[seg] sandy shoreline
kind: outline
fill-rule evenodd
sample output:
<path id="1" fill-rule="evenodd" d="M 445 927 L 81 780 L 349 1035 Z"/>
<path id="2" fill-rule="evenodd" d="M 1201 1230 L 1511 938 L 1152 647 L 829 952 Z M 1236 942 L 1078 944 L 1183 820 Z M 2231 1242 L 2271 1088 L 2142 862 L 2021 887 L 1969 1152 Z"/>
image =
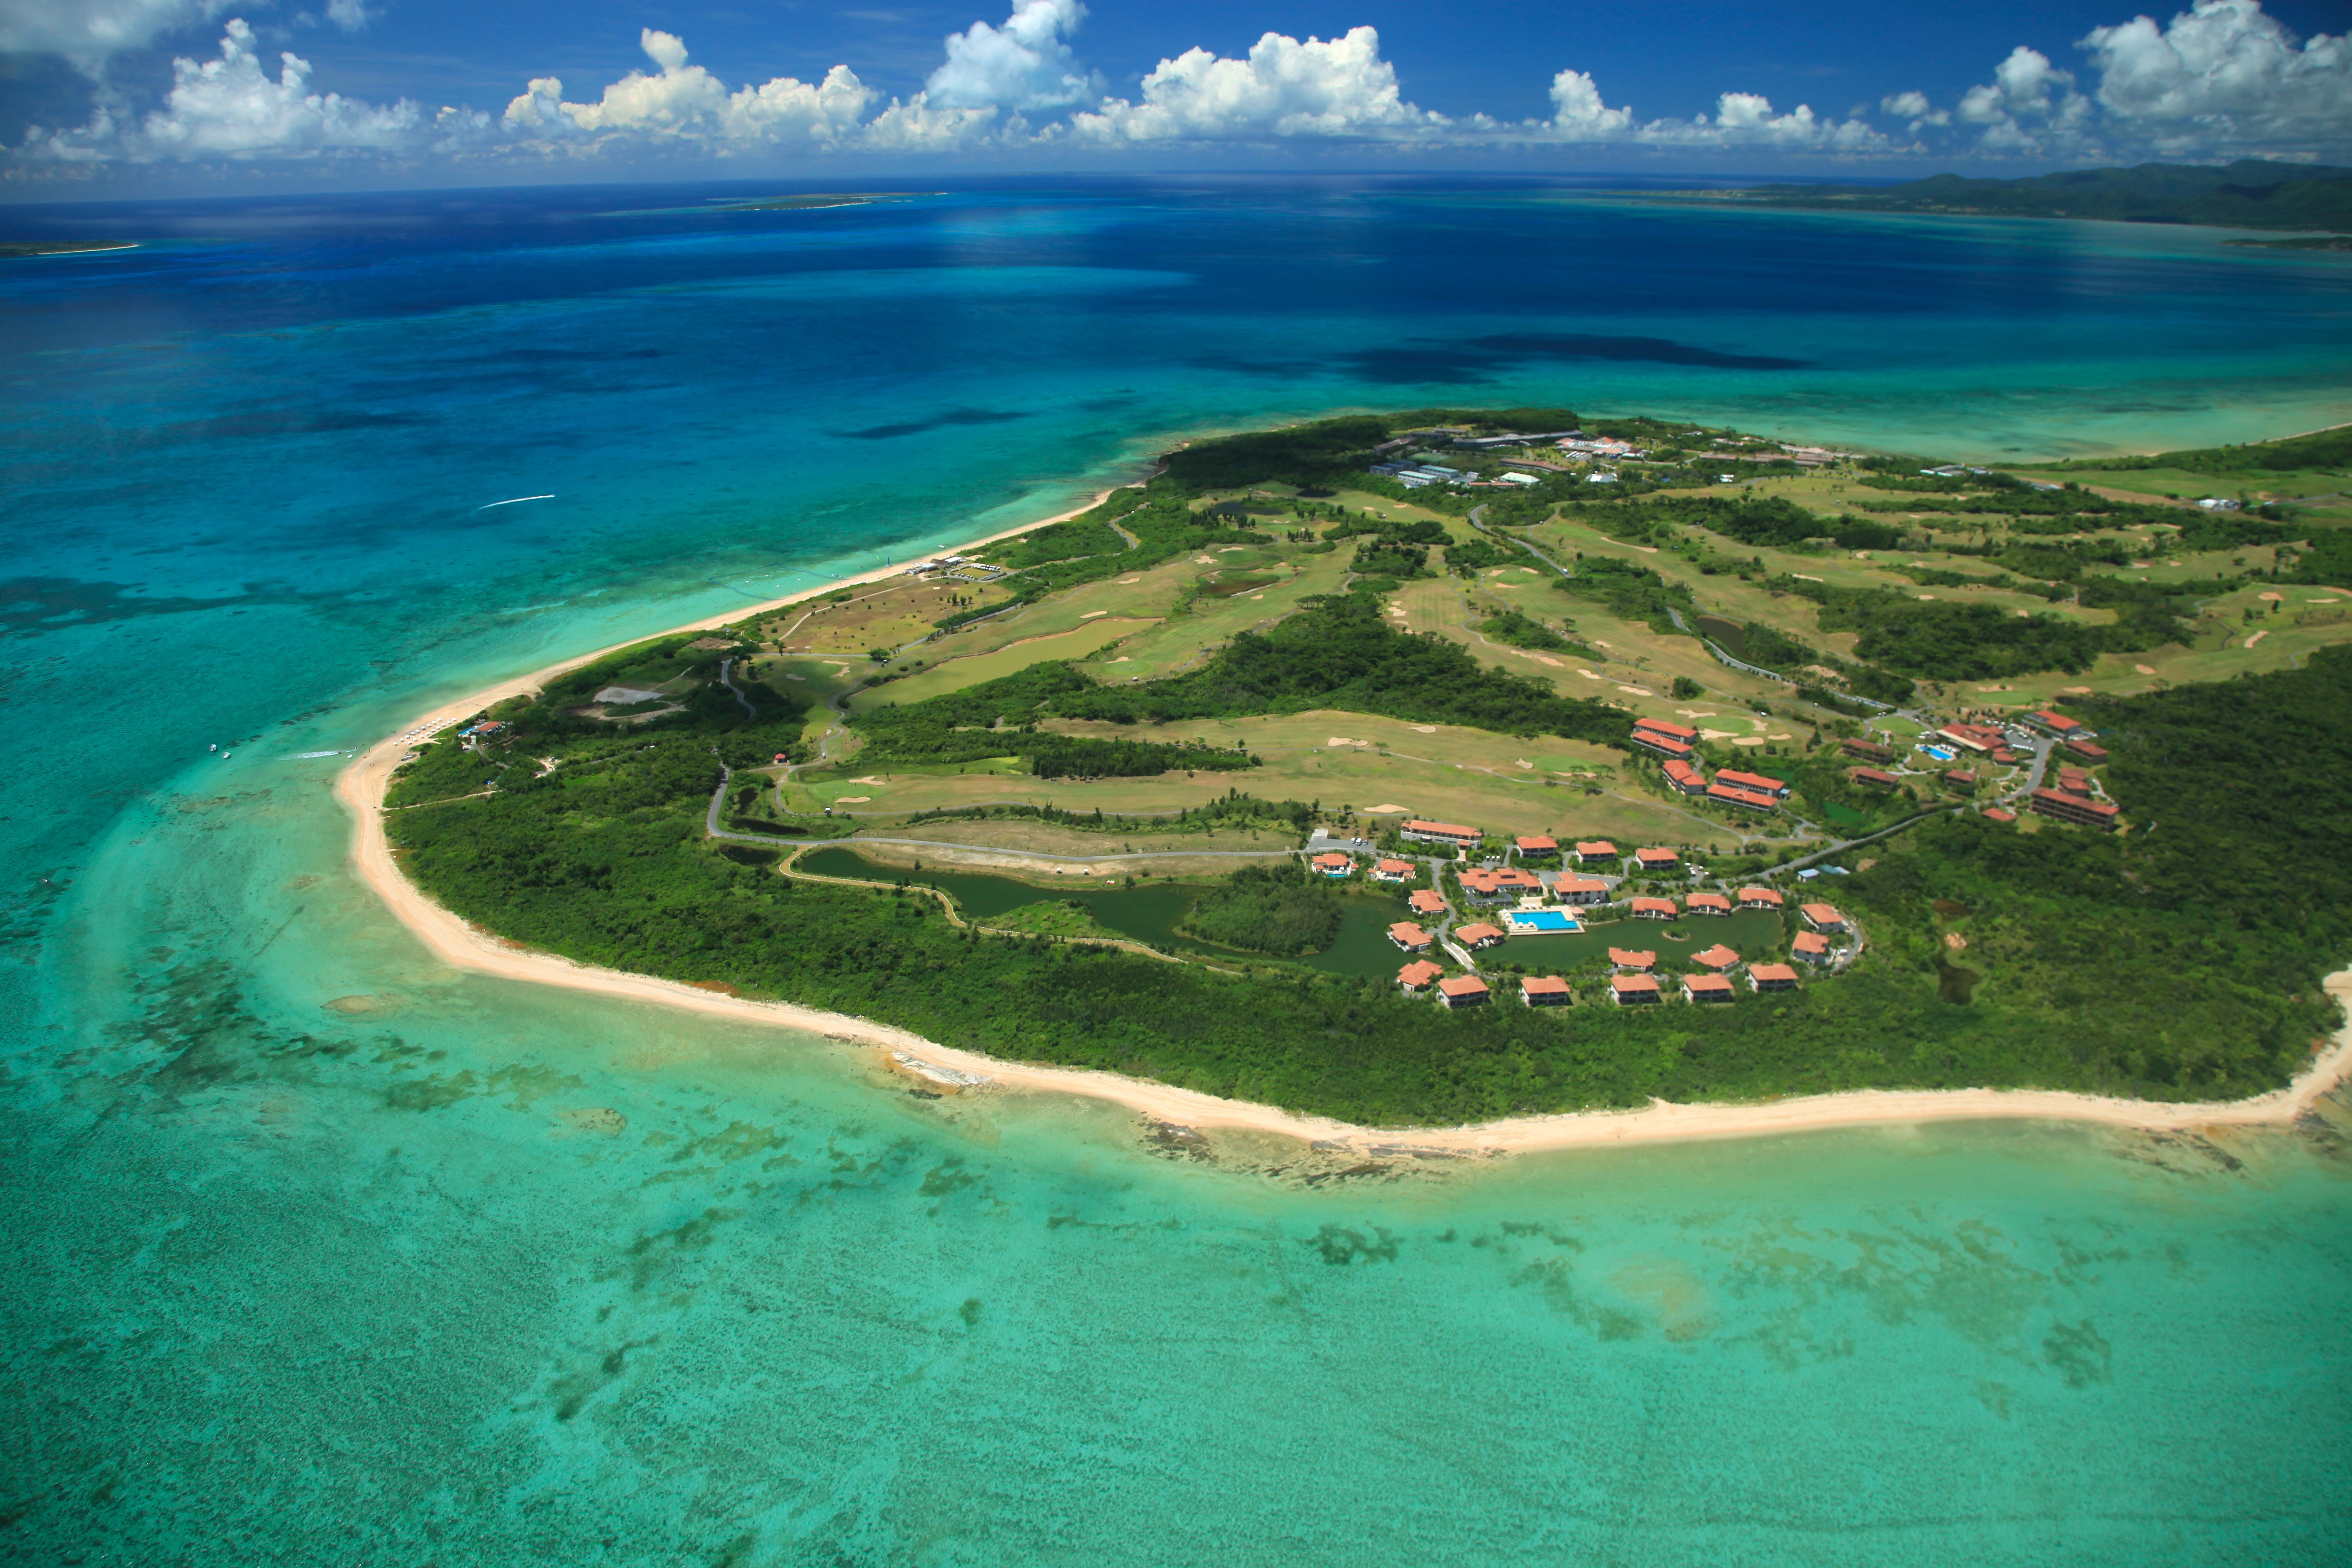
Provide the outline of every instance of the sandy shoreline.
<path id="1" fill-rule="evenodd" d="M 1654 1104 L 1641 1110 L 1573 1112 L 1446 1128 L 1374 1129 L 1099 1071 L 1009 1062 L 947 1047 L 881 1023 L 788 1004 L 746 1000 L 655 977 L 595 967 L 521 947 L 481 931 L 431 900 L 399 870 L 383 827 L 383 803 L 393 772 L 415 739 L 644 637 L 635 637 L 442 704 L 369 749 L 339 774 L 334 793 L 353 815 L 351 858 L 360 879 L 438 957 L 458 969 L 668 1005 L 865 1042 L 891 1054 L 901 1066 L 939 1068 L 942 1082 L 968 1074 L 1009 1088 L 1082 1095 L 1118 1102 L 1160 1121 L 1193 1127 L 1244 1128 L 1365 1151 L 1379 1148 L 1493 1154 L 1566 1148 L 1748 1137 L 1883 1124 L 1995 1119 L 2071 1121 L 2157 1131 L 2293 1122 L 2352 1070 L 2352 968 L 2330 976 L 2324 984 L 2347 1013 L 2332 1041 L 2287 1088 L 2245 1100 L 2172 1104 L 2050 1090 L 1863 1090 L 1752 1104 Z M 881 568 L 669 630 L 708 630 L 847 586 L 901 574 L 899 566 Z M 1061 517 L 1022 524 L 960 547 L 965 551 L 1088 510 L 1121 487 L 1114 486 Z"/>

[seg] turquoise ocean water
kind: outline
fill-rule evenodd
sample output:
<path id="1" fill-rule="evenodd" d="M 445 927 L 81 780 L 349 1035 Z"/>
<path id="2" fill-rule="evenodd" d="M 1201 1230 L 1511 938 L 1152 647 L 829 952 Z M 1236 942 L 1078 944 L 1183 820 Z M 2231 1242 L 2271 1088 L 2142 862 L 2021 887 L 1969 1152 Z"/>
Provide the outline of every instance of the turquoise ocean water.
<path id="1" fill-rule="evenodd" d="M 2228 247 L 2208 231 L 1675 211 L 1532 187 L 1211 180 L 966 186 L 889 206 L 709 216 L 709 189 L 479 193 L 0 211 L 6 237 L 134 235 L 150 247 L 0 270 L 0 675 L 10 722 L 0 813 L 10 900 L 1 985 L 0 1557 L 34 1563 L 2329 1563 L 2352 1555 L 2347 1149 L 2326 1122 L 2213 1143 L 2041 1125 L 1942 1127 L 1355 1171 L 1271 1142 L 1161 1148 L 1117 1107 L 1041 1097 L 915 1098 L 845 1044 L 454 973 L 428 958 L 343 871 L 338 758 L 437 700 L 568 655 L 1058 509 L 1119 477 L 1167 436 L 1347 407 L 1550 400 L 1970 457 L 2250 439 L 2352 418 L 2352 268 Z"/>

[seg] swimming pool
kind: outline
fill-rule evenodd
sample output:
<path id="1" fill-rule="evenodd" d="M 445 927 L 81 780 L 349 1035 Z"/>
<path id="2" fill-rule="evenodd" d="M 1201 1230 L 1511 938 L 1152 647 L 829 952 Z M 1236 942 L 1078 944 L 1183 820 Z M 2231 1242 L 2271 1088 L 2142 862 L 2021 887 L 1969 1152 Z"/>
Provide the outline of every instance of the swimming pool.
<path id="1" fill-rule="evenodd" d="M 1507 913 L 1507 920 L 1515 932 L 1554 933 L 1576 933 L 1583 930 L 1577 920 L 1564 911 L 1548 910 L 1517 910 Z"/>
<path id="2" fill-rule="evenodd" d="M 1920 746 L 1919 750 L 1936 760 L 1948 763 L 1953 761 L 1957 753 L 1951 749 L 1939 746 Z"/>

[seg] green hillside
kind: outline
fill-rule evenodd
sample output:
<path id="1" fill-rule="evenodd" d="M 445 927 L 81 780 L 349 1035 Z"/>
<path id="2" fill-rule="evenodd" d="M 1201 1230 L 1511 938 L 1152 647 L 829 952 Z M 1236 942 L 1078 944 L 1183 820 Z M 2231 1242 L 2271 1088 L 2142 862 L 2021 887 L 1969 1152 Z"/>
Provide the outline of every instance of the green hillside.
<path id="1" fill-rule="evenodd" d="M 2243 160 L 2221 167 L 2146 163 L 2128 168 L 2078 170 L 2016 179 L 1970 178 L 1947 174 L 1882 188 L 1768 184 L 1728 195 L 1759 205 L 1876 212 L 2090 218 L 2147 223 L 2189 224 L 2268 229 L 2304 229 L 2352 233 L 2352 168 Z"/>

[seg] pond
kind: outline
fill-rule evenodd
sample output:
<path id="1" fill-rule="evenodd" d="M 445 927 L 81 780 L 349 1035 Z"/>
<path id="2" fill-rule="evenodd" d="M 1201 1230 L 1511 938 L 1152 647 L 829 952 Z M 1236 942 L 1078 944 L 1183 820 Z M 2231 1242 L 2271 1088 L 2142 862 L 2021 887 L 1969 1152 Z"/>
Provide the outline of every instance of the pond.
<path id="1" fill-rule="evenodd" d="M 1696 623 L 1702 635 L 1710 639 L 1736 658 L 1744 657 L 1744 626 L 1739 622 L 1711 615 L 1700 615 L 1696 617 Z"/>

